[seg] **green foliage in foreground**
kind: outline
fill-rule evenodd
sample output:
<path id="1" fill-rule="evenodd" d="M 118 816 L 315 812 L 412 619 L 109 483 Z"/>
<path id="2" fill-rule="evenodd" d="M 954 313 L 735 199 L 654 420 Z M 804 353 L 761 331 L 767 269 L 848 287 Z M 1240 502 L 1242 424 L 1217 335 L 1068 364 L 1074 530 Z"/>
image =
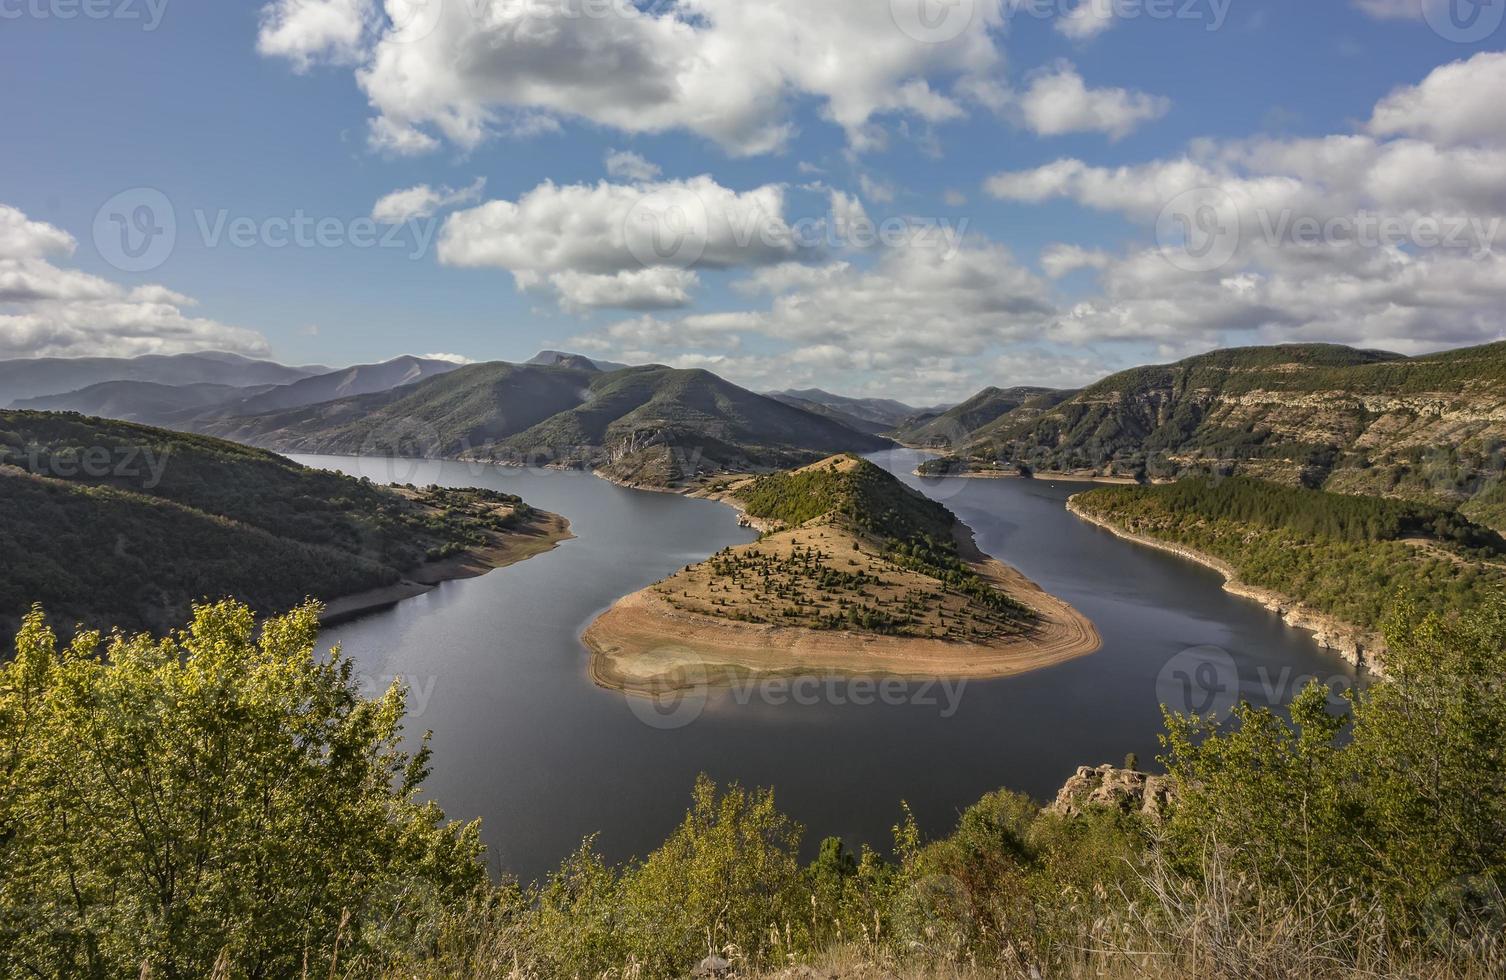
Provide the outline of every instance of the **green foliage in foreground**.
<path id="1" fill-rule="evenodd" d="M 16 657 L 0 671 L 0 976 L 208 978 L 221 961 L 234 977 L 296 977 L 306 962 L 328 965 L 337 953 L 357 959 L 411 944 L 424 909 L 459 901 L 484 881 L 477 824 L 448 824 L 436 804 L 416 798 L 429 761 L 426 747 L 410 755 L 398 748 L 405 694 L 396 686 L 374 701 L 359 696 L 351 662 L 338 653 L 316 658 L 317 607 L 309 605 L 257 628 L 249 608 L 227 603 L 198 608 L 188 629 L 167 640 L 80 635 L 63 650 L 35 611 L 17 638 Z"/>
<path id="2" fill-rule="evenodd" d="M 1431 611 L 1475 609 L 1506 581 L 1502 538 L 1451 510 L 1406 501 L 1343 495 L 1278 485 L 1247 478 L 1213 480 L 1198 478 L 1165 485 L 1101 487 L 1075 496 L 1074 503 L 1086 513 L 1128 531 L 1188 547 L 1228 563 L 1244 583 L 1278 592 L 1362 628 L 1378 631 L 1397 594 Z M 1423 539 L 1425 547 L 1402 539 Z"/>
<path id="3" fill-rule="evenodd" d="M 28 624 L 14 662 L 0 669 L 0 848 L 3 975 L 142 977 L 239 977 L 292 976 L 442 978 L 682 977 L 712 950 L 746 969 L 777 968 L 838 947 L 946 975 L 1300 977 L 1501 975 L 1506 914 L 1506 599 L 1457 618 L 1422 614 L 1405 605 L 1388 627 L 1394 680 L 1353 694 L 1339 716 L 1316 685 L 1300 694 L 1289 716 L 1242 706 L 1228 723 L 1169 715 L 1164 758 L 1175 791 L 1161 823 L 1116 807 L 1065 818 L 1013 792 L 992 793 L 963 813 L 954 832 L 929 843 L 903 808 L 889 856 L 824 840 L 814 861 L 801 861 L 802 828 L 778 810 L 772 793 L 698 782 L 682 825 L 648 858 L 611 867 L 586 843 L 541 884 L 484 883 L 475 824 L 459 828 L 413 796 L 426 759 L 397 751 L 401 692 L 365 702 L 354 694 L 347 660 L 316 661 L 311 608 L 270 623 L 256 640 L 249 612 L 232 604 L 200 609 L 192 627 L 173 641 L 117 641 L 107 662 L 89 638 L 60 653 L 37 619 Z"/>

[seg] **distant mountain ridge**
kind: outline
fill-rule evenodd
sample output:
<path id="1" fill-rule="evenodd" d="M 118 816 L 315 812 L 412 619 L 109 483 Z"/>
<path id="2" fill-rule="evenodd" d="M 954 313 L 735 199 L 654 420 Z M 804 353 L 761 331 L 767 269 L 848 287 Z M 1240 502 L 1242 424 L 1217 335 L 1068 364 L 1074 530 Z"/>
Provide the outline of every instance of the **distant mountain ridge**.
<path id="1" fill-rule="evenodd" d="M 544 465 L 589 466 L 623 482 L 659 487 L 680 485 L 714 472 L 773 468 L 813 461 L 838 451 L 884 449 L 890 442 L 747 390 L 705 371 L 646 366 L 607 372 L 579 366 L 518 365 L 498 362 L 468 366 L 403 388 L 277 412 L 218 420 L 203 426 L 211 434 L 281 451 L 462 457 Z"/>
<path id="2" fill-rule="evenodd" d="M 239 386 L 196 383 L 170 385 L 149 381 L 121 380 L 104 381 L 75 391 L 14 400 L 11 408 L 41 411 L 71 411 L 119 420 L 184 429 L 194 428 L 205 419 L 250 414 L 302 406 L 349 396 L 387 390 L 453 370 L 460 365 L 452 361 L 404 356 L 376 364 L 360 365 L 299 378 L 289 383 Z"/>
<path id="3" fill-rule="evenodd" d="M 225 352 L 202 352 L 170 355 L 145 355 L 128 358 L 97 357 L 75 358 L 46 357 L 0 361 L 0 409 L 18 400 L 77 391 L 103 382 L 120 381 L 139 381 L 166 385 L 215 384 L 235 387 L 288 384 L 318 374 L 328 373 L 330 369 L 318 366 L 293 367 Z"/>

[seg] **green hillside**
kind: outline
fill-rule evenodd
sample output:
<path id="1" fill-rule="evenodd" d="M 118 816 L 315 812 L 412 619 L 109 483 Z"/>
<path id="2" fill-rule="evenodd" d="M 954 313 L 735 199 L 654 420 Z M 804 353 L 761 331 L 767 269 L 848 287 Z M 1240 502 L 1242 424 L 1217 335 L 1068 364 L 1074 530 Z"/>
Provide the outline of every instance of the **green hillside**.
<path id="1" fill-rule="evenodd" d="M 1004 416 L 1017 413 L 1018 417 L 1030 412 L 1039 412 L 1055 406 L 1073 393 L 1037 387 L 1016 387 L 1005 389 L 988 387 L 971 398 L 938 416 L 898 430 L 893 435 L 903 444 L 925 448 L 954 449 L 968 444 L 978 431 Z"/>
<path id="2" fill-rule="evenodd" d="M 1506 583 L 1506 542 L 1495 532 L 1471 522 L 1455 511 L 1419 503 L 1279 486 L 1246 477 L 1214 480 L 1196 478 L 1160 486 L 1120 486 L 1096 488 L 1072 498 L 1076 509 L 1127 531 L 1191 548 L 1228 563 L 1243 583 L 1275 591 L 1373 633 L 1378 631 L 1399 598 L 1438 613 L 1483 607 Z"/>
<path id="3" fill-rule="evenodd" d="M 1412 358 L 1333 345 L 1290 345 L 1217 351 L 1169 365 L 1138 368 L 1108 377 L 1044 412 L 1009 412 L 977 432 L 955 461 L 936 461 L 932 470 L 1015 468 L 1157 478 L 1210 472 L 1246 475 L 1343 492 L 1397 496 L 1454 507 L 1498 483 L 1506 437 L 1506 342 Z"/>
<path id="4" fill-rule="evenodd" d="M 275 413 L 226 420 L 207 427 L 213 434 L 282 451 L 477 458 L 542 465 L 590 466 L 624 481 L 670 487 L 718 471 L 743 471 L 799 465 L 839 451 L 880 449 L 889 442 L 739 387 L 707 372 L 654 366 L 627 368 L 607 373 L 581 368 L 493 363 L 466 367 L 403 389 Z"/>
<path id="5" fill-rule="evenodd" d="M 488 491 L 392 490 L 334 473 L 302 467 L 272 453 L 211 438 L 74 415 L 0 411 L 0 548 L 8 559 L 0 583 L 0 623 L 9 634 L 32 603 L 40 602 L 63 623 L 115 624 L 130 628 L 156 628 L 183 621 L 193 600 L 233 596 L 266 613 L 285 608 L 311 597 L 329 599 L 391 584 L 430 561 L 482 543 L 530 511 L 517 498 Z"/>

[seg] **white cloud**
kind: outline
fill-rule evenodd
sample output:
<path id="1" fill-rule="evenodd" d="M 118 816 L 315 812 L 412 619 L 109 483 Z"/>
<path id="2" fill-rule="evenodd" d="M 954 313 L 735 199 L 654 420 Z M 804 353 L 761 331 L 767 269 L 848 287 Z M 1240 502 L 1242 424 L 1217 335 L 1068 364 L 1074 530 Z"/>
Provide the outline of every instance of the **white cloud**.
<path id="1" fill-rule="evenodd" d="M 636 310 L 670 309 L 688 306 L 691 301 L 691 292 L 699 283 L 699 277 L 691 270 L 668 267 L 655 267 L 633 270 L 621 270 L 612 274 L 592 274 L 568 270 L 549 274 L 547 281 L 558 295 L 561 306 L 568 311 L 579 312 L 600 308 L 612 308 Z"/>
<path id="2" fill-rule="evenodd" d="M 1506 112 L 1501 103 L 1506 87 L 1506 52 L 1483 52 L 1466 61 L 1459 61 L 1436 68 L 1421 84 L 1397 89 L 1377 105 L 1368 127 L 1370 132 L 1379 136 L 1407 136 L 1420 138 L 1444 147 L 1483 142 L 1498 144 L 1506 143 Z"/>
<path id="3" fill-rule="evenodd" d="M 1379 103 L 1367 134 L 1339 134 L 1317 138 L 1195 142 L 1185 156 L 1131 166 L 1099 167 L 1068 158 L 1029 171 L 997 173 L 985 187 L 997 199 L 1028 203 L 1063 197 L 1091 209 L 1119 213 L 1159 238 L 1156 246 L 1135 248 L 1106 262 L 1105 253 L 1059 247 L 1041 257 L 1049 275 L 1088 264 L 1099 270 L 1103 292 L 1076 305 L 1057 321 L 1051 336 L 1064 342 L 1151 341 L 1168 348 L 1318 339 L 1412 351 L 1499 339 L 1506 328 L 1506 240 L 1506 149 L 1497 139 L 1499 123 L 1480 111 L 1475 92 L 1500 91 L 1499 64 L 1493 57 L 1478 57 L 1434 71 L 1421 85 L 1394 93 Z M 1217 231 L 1214 242 L 1227 248 L 1227 261 L 1191 264 L 1182 239 L 1205 225 Z"/>
<path id="4" fill-rule="evenodd" d="M 1026 126 L 1039 135 L 1052 136 L 1080 132 L 1101 132 L 1116 140 L 1125 137 L 1141 124 L 1160 118 L 1170 110 L 1170 99 L 1117 88 L 1089 89 L 1082 77 L 1070 63 L 1060 62 L 1049 69 L 1032 75 L 1027 89 L 1019 99 L 1018 104 Z"/>
<path id="5" fill-rule="evenodd" d="M 1058 19 L 1055 26 L 1058 32 L 1073 40 L 1084 41 L 1099 36 L 1115 24 L 1115 0 L 1078 0 L 1077 4 Z"/>
<path id="6" fill-rule="evenodd" d="M 473 359 L 460 354 L 448 353 L 427 353 L 419 356 L 423 359 L 445 361 L 461 365 L 466 365 L 476 363 Z"/>
<path id="7" fill-rule="evenodd" d="M 613 150 L 608 153 L 605 159 L 605 167 L 608 175 L 615 179 L 634 181 L 649 181 L 658 177 L 662 172 L 660 167 L 634 152 Z"/>
<path id="8" fill-rule="evenodd" d="M 366 46 L 377 19 L 372 0 L 275 0 L 262 8 L 257 43 L 257 51 L 265 56 L 286 58 L 293 62 L 295 70 L 303 71 L 320 61 L 338 64 L 355 64 L 364 56 Z"/>
<path id="9" fill-rule="evenodd" d="M 630 184 L 558 185 L 548 181 L 514 201 L 496 200 L 450 215 L 442 230 L 437 251 L 441 263 L 464 267 L 495 267 L 512 273 L 520 289 L 551 288 L 567 308 L 614 306 L 639 309 L 685 305 L 698 280 L 691 268 L 724 268 L 772 264 L 798 258 L 810 252 L 785 218 L 785 190 L 776 184 L 740 192 L 723 187 L 706 175 L 688 180 Z"/>
<path id="10" fill-rule="evenodd" d="M 1110 267 L 1113 263 L 1113 257 L 1107 252 L 1069 244 L 1054 244 L 1043 250 L 1041 257 L 1041 267 L 1050 278 L 1058 279 L 1080 269 L 1091 269 L 1102 270 Z"/>
<path id="11" fill-rule="evenodd" d="M 0 357 L 31 356 L 128 355 L 214 349 L 264 356 L 268 351 L 267 341 L 258 333 L 187 315 L 182 310 L 194 301 L 163 286 L 151 284 L 128 288 L 97 276 L 52 264 L 50 257 L 71 257 L 77 246 L 72 236 L 50 224 L 33 221 L 18 209 L 0 203 Z"/>
<path id="12" fill-rule="evenodd" d="M 743 294 L 768 296 L 767 307 L 757 310 L 686 315 L 674 319 L 644 316 L 571 340 L 570 344 L 640 362 L 650 360 L 717 370 L 742 383 L 765 387 L 820 380 L 858 390 L 877 381 L 928 393 L 928 402 L 949 394 L 970 394 L 985 383 L 976 359 L 989 349 L 1037 338 L 1056 315 L 1048 285 L 1017 264 L 1007 249 L 981 239 L 964 243 L 920 242 L 882 250 L 870 266 L 838 261 L 824 265 L 789 263 L 753 270 L 739 288 Z M 779 347 L 777 353 L 731 354 L 749 346 L 755 338 L 760 348 Z"/>
<path id="13" fill-rule="evenodd" d="M 737 154 L 760 154 L 781 148 L 793 132 L 790 116 L 794 99 L 813 98 L 826 119 L 843 129 L 854 147 L 880 141 L 872 126 L 877 117 L 896 114 L 932 121 L 959 117 L 963 109 L 947 88 L 959 79 L 989 75 L 1002 63 L 991 32 L 1003 27 L 1002 0 L 979 0 L 955 37 L 937 38 L 922 25 L 901 29 L 889 4 L 863 0 L 764 0 L 687 0 L 646 9 L 627 0 L 604 5 L 595 16 L 566 16 L 551 3 L 446 3 L 387 0 L 376 30 L 366 29 L 364 0 L 276 0 L 264 8 L 260 51 L 305 67 L 313 61 L 360 61 L 357 77 L 375 112 L 372 143 L 390 152 L 410 153 L 433 149 L 440 136 L 466 149 L 526 118 L 579 118 L 634 134 L 688 129 Z"/>
<path id="14" fill-rule="evenodd" d="M 372 219 L 387 224 L 400 224 L 409 220 L 430 217 L 442 210 L 479 200 L 486 182 L 485 177 L 478 177 L 470 186 L 456 190 L 446 187 L 434 188 L 426 184 L 392 192 L 379 199 L 373 207 Z"/>

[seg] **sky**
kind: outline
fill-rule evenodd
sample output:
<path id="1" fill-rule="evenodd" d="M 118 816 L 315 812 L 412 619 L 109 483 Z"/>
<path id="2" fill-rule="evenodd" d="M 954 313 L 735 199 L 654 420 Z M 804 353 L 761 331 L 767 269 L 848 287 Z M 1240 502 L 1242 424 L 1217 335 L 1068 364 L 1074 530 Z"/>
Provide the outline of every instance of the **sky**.
<path id="1" fill-rule="evenodd" d="M 0 0 L 0 357 L 114 355 L 211 349 L 335 366 L 411 354 L 514 361 L 551 347 L 614 360 L 706 368 L 757 390 L 811 386 L 927 404 L 963 398 L 986 385 L 1078 386 L 1119 369 L 1234 345 L 1320 340 L 1415 353 L 1502 339 L 1506 324 L 1506 0 L 16 0 Z"/>

